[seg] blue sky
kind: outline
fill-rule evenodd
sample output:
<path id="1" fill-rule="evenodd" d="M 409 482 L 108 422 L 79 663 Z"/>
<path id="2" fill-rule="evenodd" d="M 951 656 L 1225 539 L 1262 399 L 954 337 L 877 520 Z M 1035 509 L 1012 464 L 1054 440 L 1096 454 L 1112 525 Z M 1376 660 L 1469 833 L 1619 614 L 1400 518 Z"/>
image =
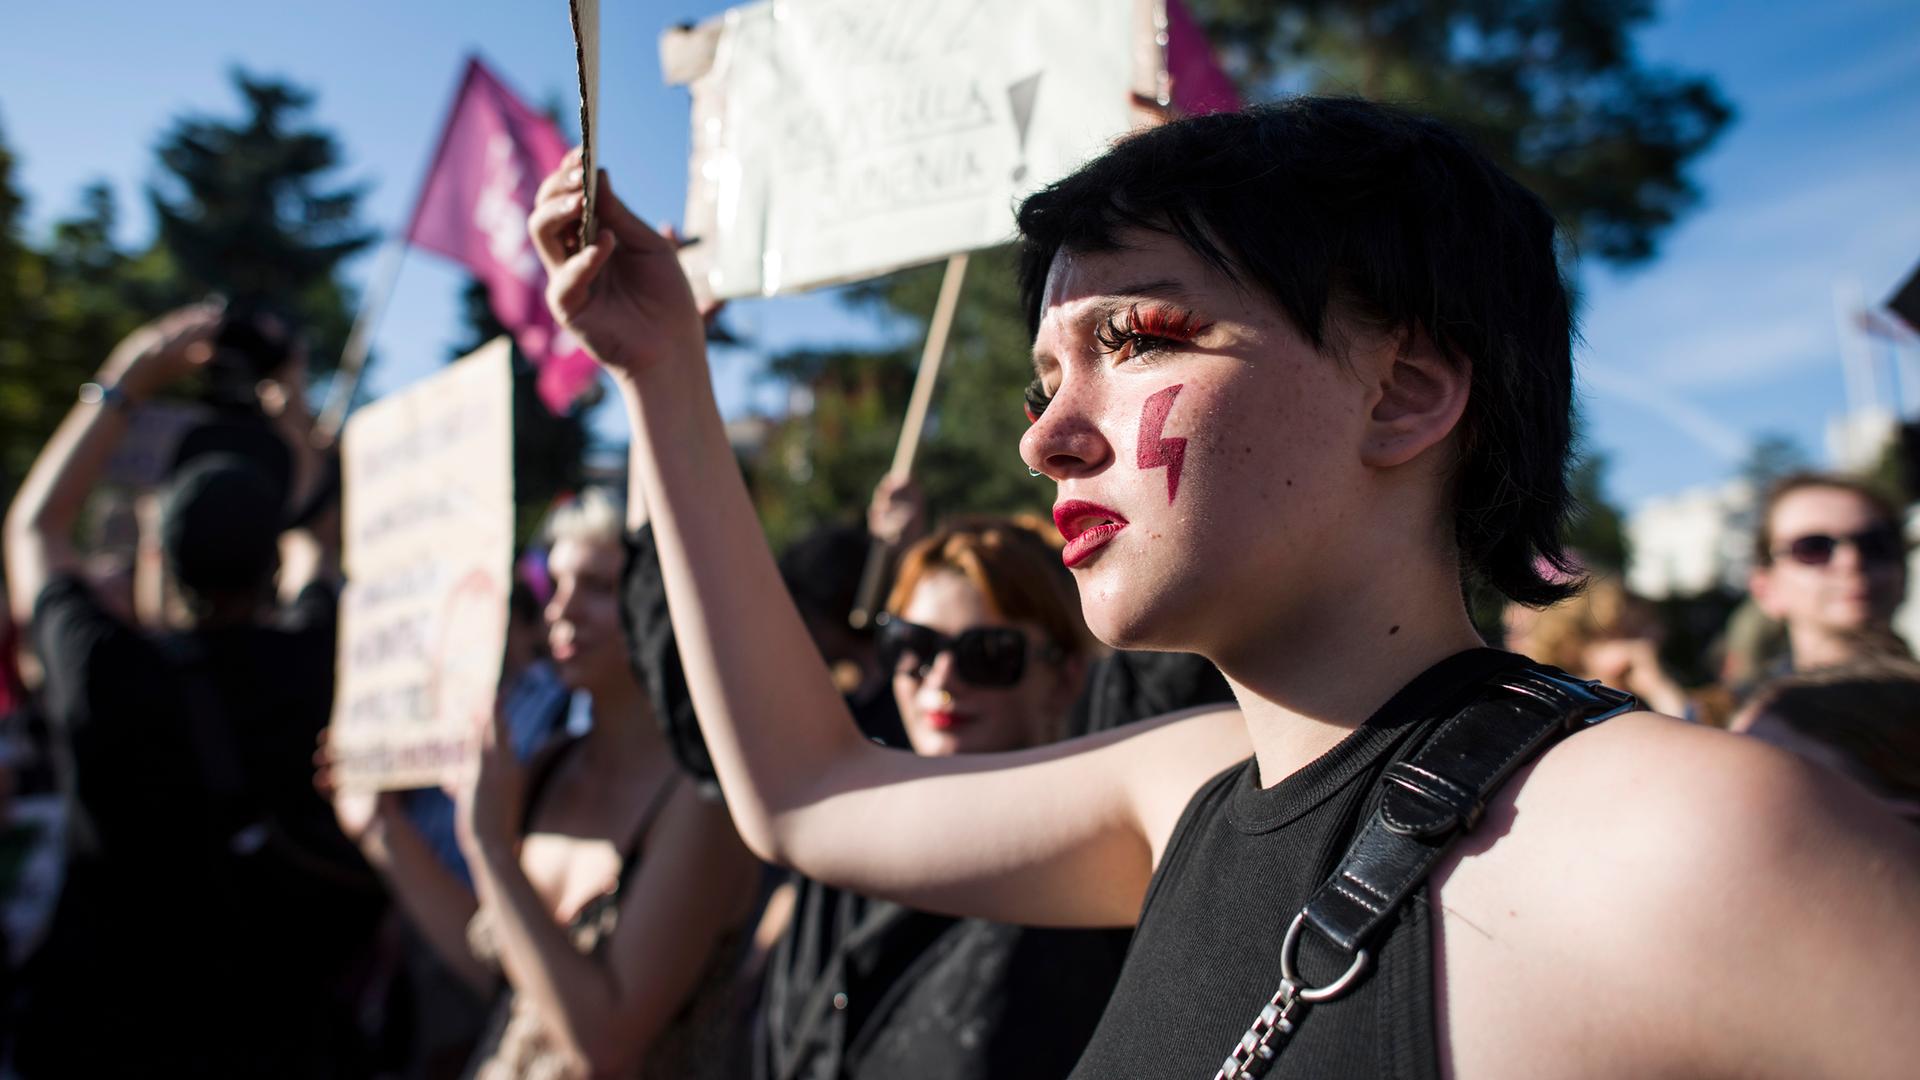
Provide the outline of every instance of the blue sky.
<path id="1" fill-rule="evenodd" d="M 1704 205 L 1667 236 L 1656 262 L 1630 271 L 1585 267 L 1584 346 L 1578 355 L 1592 446 L 1609 457 L 1611 494 L 1629 504 L 1732 474 L 1747 441 L 1760 433 L 1786 433 L 1819 455 L 1826 419 L 1844 408 L 1832 298 L 1835 281 L 1856 280 L 1870 298 L 1883 297 L 1920 258 L 1920 5 L 1898 0 L 1791 5 L 1668 0 L 1638 42 L 1647 61 L 1711 75 L 1740 112 L 1736 123 L 1694 173 L 1705 194 Z M 572 50 L 564 2 L 253 3 L 23 3 L 0 5 L 0 134 L 17 155 L 34 238 L 74 207 L 82 183 L 105 178 L 122 198 L 124 241 L 143 242 L 152 232 L 140 185 L 153 173 L 152 147 L 169 121 L 186 110 L 233 116 L 238 107 L 224 73 L 234 64 L 289 78 L 318 92 L 315 120 L 338 134 L 347 159 L 341 178 L 370 182 L 363 218 L 384 229 L 405 219 L 465 54 L 475 50 L 531 101 L 572 100 Z M 723 9 L 709 0 L 608 3 L 603 14 L 603 156 L 627 200 L 657 221 L 677 219 L 684 194 L 687 123 L 685 92 L 661 85 L 655 40 L 662 27 Z M 385 392 L 436 369 L 460 333 L 455 300 L 463 274 L 434 255 L 411 253 L 377 337 L 373 389 Z M 818 296 L 738 303 L 735 324 L 765 347 L 880 335 L 882 328 Z M 723 406 L 736 413 L 772 395 L 754 379 L 756 354 L 740 349 L 715 358 Z M 347 269 L 363 281 L 374 259 L 365 256 Z M 617 417 L 597 426 L 618 438 Z"/>

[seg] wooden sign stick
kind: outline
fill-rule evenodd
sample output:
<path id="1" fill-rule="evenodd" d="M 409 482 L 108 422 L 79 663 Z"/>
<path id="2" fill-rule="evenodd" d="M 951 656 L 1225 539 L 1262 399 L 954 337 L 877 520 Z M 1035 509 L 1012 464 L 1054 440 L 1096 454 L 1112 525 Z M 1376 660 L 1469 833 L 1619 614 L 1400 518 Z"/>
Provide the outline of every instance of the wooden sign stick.
<path id="1" fill-rule="evenodd" d="M 889 475 L 903 479 L 910 477 L 949 337 L 958 299 L 968 264 L 968 254 L 962 253 L 949 257 Z M 863 629 L 873 621 L 891 551 L 888 544 L 877 537 L 872 541 L 849 622 L 854 629 Z"/>

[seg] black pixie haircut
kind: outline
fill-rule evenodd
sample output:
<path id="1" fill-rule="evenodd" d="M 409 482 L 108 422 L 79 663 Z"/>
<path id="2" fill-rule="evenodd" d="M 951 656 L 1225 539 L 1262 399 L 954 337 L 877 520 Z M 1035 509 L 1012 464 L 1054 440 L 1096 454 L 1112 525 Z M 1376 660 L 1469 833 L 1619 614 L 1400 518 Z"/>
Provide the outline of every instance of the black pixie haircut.
<path id="1" fill-rule="evenodd" d="M 1303 96 L 1278 104 L 1185 119 L 1133 135 L 1075 173 L 1029 197 L 1019 209 L 1021 290 L 1030 330 L 1037 333 L 1047 273 L 1056 253 L 1119 250 L 1124 229 L 1143 228 L 1172 235 L 1229 277 L 1272 298 L 1300 333 L 1324 354 L 1340 350 L 1330 318 L 1337 313 L 1384 331 L 1423 331 L 1443 354 L 1472 364 L 1469 402 L 1462 420 L 1452 496 L 1463 581 L 1480 581 L 1519 603 L 1545 606 L 1575 593 L 1580 583 L 1548 576 L 1547 566 L 1572 574 L 1579 568 L 1562 547 L 1562 527 L 1573 506 L 1566 479 L 1571 439 L 1571 310 L 1558 258 L 1556 221 L 1543 202 L 1452 129 L 1427 117 L 1357 99 Z"/>

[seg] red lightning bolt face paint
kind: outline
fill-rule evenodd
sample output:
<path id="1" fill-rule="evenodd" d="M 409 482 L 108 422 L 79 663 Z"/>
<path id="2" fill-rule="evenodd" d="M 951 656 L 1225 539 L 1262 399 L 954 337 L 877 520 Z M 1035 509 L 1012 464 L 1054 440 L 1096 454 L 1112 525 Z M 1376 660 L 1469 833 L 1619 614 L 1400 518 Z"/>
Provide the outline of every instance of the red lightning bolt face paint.
<path id="1" fill-rule="evenodd" d="M 1162 432 L 1176 398 L 1184 384 L 1175 384 L 1153 394 L 1144 404 L 1140 421 L 1137 444 L 1137 466 L 1143 470 L 1163 467 L 1167 469 L 1168 503 L 1172 503 L 1177 493 L 1187 439 L 1183 437 L 1162 438 Z"/>

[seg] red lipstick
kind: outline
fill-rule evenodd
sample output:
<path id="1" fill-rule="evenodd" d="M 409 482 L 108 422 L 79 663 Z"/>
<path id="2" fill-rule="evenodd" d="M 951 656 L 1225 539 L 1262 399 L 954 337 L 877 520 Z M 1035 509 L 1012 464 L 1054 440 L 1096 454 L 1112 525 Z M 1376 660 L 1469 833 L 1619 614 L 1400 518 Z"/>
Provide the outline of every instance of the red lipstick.
<path id="1" fill-rule="evenodd" d="M 1127 526 L 1128 520 L 1112 509 L 1082 500 L 1071 500 L 1055 505 L 1054 516 L 1056 526 L 1067 543 L 1062 553 L 1063 564 L 1069 569 L 1084 561 Z"/>

